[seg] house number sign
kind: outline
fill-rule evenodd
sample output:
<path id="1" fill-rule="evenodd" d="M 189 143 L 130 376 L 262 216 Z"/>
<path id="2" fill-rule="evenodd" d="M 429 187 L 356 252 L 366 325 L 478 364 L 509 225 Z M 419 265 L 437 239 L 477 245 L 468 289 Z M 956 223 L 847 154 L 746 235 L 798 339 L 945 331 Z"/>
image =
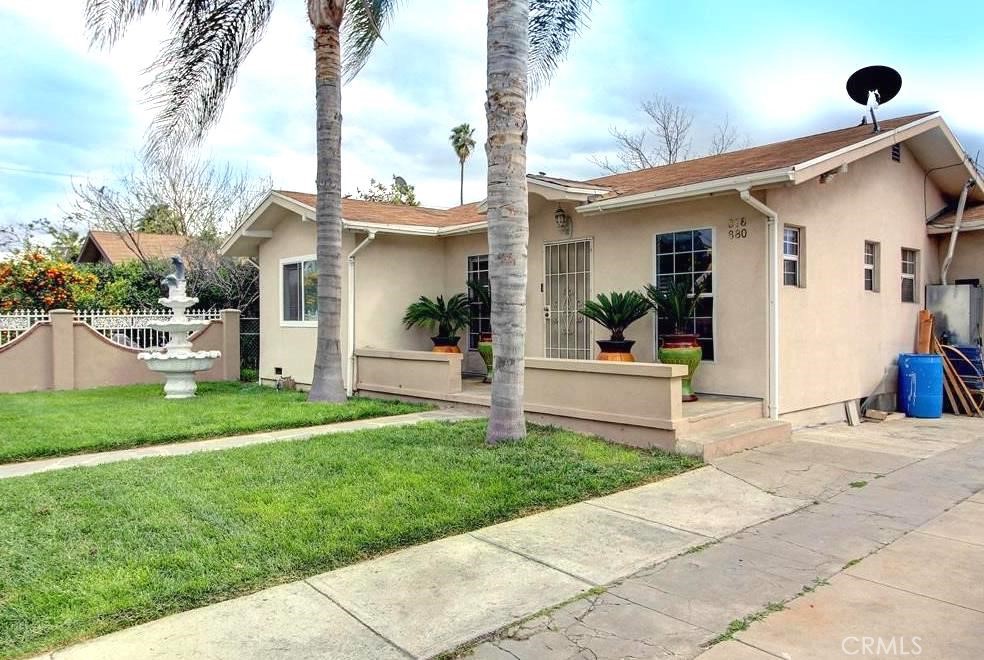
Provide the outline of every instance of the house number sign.
<path id="1" fill-rule="evenodd" d="M 729 219 L 729 225 L 728 235 L 731 240 L 739 240 L 746 239 L 748 236 L 747 222 L 745 217 L 733 218 Z"/>

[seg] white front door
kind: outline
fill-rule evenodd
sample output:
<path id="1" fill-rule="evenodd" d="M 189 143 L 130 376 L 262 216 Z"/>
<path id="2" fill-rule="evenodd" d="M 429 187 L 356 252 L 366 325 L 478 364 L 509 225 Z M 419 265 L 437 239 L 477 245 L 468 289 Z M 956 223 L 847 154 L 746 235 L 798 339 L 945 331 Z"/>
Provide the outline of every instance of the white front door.
<path id="1" fill-rule="evenodd" d="M 591 321 L 577 312 L 591 296 L 592 239 L 579 239 L 570 241 L 547 243 L 544 247 L 544 286 L 545 358 L 591 359 L 593 353 Z"/>

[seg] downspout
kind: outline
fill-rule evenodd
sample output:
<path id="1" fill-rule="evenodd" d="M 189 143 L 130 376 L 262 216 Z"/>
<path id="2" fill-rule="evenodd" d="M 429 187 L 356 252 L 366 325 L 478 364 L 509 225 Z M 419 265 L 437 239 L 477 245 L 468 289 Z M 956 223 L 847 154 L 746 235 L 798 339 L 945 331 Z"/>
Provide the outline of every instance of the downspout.
<path id="1" fill-rule="evenodd" d="M 779 299 L 779 222 L 778 213 L 751 195 L 749 189 L 739 189 L 738 191 L 743 202 L 747 204 L 767 218 L 767 268 L 768 290 L 768 384 L 768 417 L 777 421 L 779 414 Z"/>
<path id="2" fill-rule="evenodd" d="M 356 326 L 355 321 L 355 258 L 358 253 L 376 238 L 376 231 L 369 231 L 365 239 L 356 246 L 348 255 L 347 304 L 348 354 L 347 367 L 346 390 L 347 395 L 351 397 L 354 392 L 354 383 L 356 362 L 355 349 L 356 344 L 355 337 Z"/>
<path id="3" fill-rule="evenodd" d="M 950 237 L 947 253 L 941 268 L 941 284 L 946 286 L 948 272 L 953 258 L 958 235 L 960 229 L 968 195 L 970 189 L 974 187 L 975 183 L 974 179 L 969 179 L 962 189 L 958 204 L 954 222 Z"/>

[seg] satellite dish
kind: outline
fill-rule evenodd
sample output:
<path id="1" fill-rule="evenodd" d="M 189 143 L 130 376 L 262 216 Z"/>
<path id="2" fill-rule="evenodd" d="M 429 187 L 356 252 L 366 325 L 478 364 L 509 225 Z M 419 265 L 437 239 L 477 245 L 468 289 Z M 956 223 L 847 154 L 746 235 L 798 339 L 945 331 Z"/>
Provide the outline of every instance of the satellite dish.
<path id="1" fill-rule="evenodd" d="M 394 178 L 394 183 L 397 188 L 407 188 L 408 185 L 405 179 L 401 176 L 395 175 Z"/>
<path id="2" fill-rule="evenodd" d="M 870 114 L 875 132 L 879 130 L 875 111 L 880 105 L 888 102 L 897 96 L 901 88 L 902 82 L 901 75 L 893 68 L 881 65 L 874 65 L 857 70 L 847 79 L 846 88 L 849 96 L 856 102 L 866 107 L 867 112 L 862 119 L 862 125 L 867 124 L 867 114 Z"/>

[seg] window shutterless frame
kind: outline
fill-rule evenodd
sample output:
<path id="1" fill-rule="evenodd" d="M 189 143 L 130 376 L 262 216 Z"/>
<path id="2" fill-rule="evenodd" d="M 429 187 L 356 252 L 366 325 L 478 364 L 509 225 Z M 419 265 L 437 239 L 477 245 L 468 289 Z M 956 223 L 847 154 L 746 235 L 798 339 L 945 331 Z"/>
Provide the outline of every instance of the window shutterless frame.
<path id="1" fill-rule="evenodd" d="M 802 228 L 793 226 L 785 225 L 783 229 L 783 286 L 801 287 L 803 282 L 802 275 L 802 263 L 803 233 Z"/>
<path id="2" fill-rule="evenodd" d="M 468 332 L 468 350 L 472 351 L 477 350 L 480 335 L 484 333 L 491 333 L 491 310 L 473 298 L 472 290 L 468 288 L 466 292 L 468 296 L 471 319 Z M 476 281 L 487 285 L 489 281 L 489 254 L 469 255 L 466 260 L 466 282 Z"/>
<path id="3" fill-rule="evenodd" d="M 919 267 L 919 251 L 907 248 L 901 248 L 901 279 L 900 283 L 901 291 L 901 301 L 905 303 L 915 303 L 919 302 L 919 279 L 918 275 Z"/>
<path id="4" fill-rule="evenodd" d="M 283 258 L 279 260 L 278 269 L 278 315 L 281 327 L 317 327 L 316 313 L 314 319 L 303 320 L 305 296 L 302 287 L 298 292 L 298 309 L 300 318 L 295 320 L 285 319 L 285 266 L 298 265 L 297 274 L 303 284 L 306 261 L 316 263 L 316 255 L 306 255 L 301 256 Z"/>
<path id="5" fill-rule="evenodd" d="M 865 241 L 864 246 L 864 257 L 863 286 L 865 291 L 876 293 L 880 291 L 880 244 L 873 241 Z"/>
<path id="6" fill-rule="evenodd" d="M 716 292 L 718 284 L 714 264 L 717 254 L 716 241 L 718 232 L 712 227 L 683 227 L 671 231 L 659 232 L 653 235 L 652 249 L 653 255 L 653 282 L 656 287 L 661 287 L 679 276 L 692 277 L 692 282 L 704 272 L 710 271 L 710 284 L 700 298 L 707 302 L 700 304 L 693 318 L 694 330 L 704 351 L 702 362 L 713 363 L 717 357 L 717 315 L 714 310 Z M 657 317 L 653 334 L 655 356 L 658 349 L 659 321 Z M 710 241 L 710 245 L 696 245 L 697 240 Z M 708 263 L 696 263 L 709 255 Z M 687 246 L 687 233 L 692 243 Z M 703 326 L 702 331 L 698 331 L 698 326 Z"/>

